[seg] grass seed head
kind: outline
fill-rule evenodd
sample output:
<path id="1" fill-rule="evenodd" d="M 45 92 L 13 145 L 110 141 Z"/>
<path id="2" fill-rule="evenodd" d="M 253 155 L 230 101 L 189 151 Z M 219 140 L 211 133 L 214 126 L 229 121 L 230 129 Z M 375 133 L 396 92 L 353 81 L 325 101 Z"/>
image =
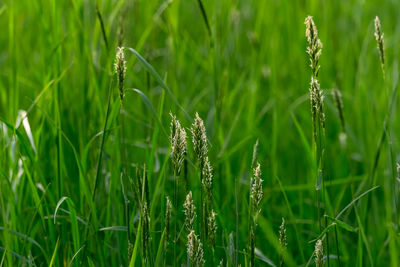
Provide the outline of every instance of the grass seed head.
<path id="1" fill-rule="evenodd" d="M 375 26 L 375 30 L 374 34 L 377 42 L 377 47 L 380 57 L 382 71 L 384 71 L 385 58 L 384 51 L 384 34 L 382 31 L 380 19 L 377 15 L 374 21 Z"/>
<path id="2" fill-rule="evenodd" d="M 323 249 L 322 242 L 319 238 L 319 240 L 317 240 L 315 247 L 315 252 L 314 250 L 316 266 L 318 267 L 322 267 L 323 265 Z"/>
<path id="3" fill-rule="evenodd" d="M 251 198 L 252 211 L 255 212 L 253 213 L 255 219 L 260 211 L 259 208 L 259 205 L 263 197 L 263 189 L 262 184 L 263 180 L 261 178 L 261 170 L 260 165 L 258 162 L 257 165 L 254 169 L 254 174 L 252 179 L 251 181 L 250 200 Z"/>
<path id="4" fill-rule="evenodd" d="M 287 240 L 286 231 L 285 222 L 284 218 L 282 218 L 282 222 L 280 227 L 279 238 L 279 242 L 282 248 L 285 249 L 286 249 L 287 245 Z"/>
<path id="5" fill-rule="evenodd" d="M 311 115 L 316 116 L 318 115 L 320 123 L 322 128 L 325 129 L 325 116 L 323 108 L 323 94 L 317 79 L 313 77 L 312 77 L 310 85 L 310 93 L 312 100 L 312 102 L 310 102 L 314 105 L 314 109 L 313 107 L 311 111 L 316 113 Z"/>
<path id="6" fill-rule="evenodd" d="M 308 16 L 305 20 L 304 24 L 306 25 L 306 34 L 305 34 L 309 45 L 308 46 L 306 51 L 310 57 L 310 66 L 312 70 L 313 76 L 316 77 L 318 76 L 320 66 L 319 65 L 319 58 L 321 54 L 322 50 L 322 44 L 319 38 L 318 37 L 318 31 L 313 20 L 311 16 Z"/>
<path id="7" fill-rule="evenodd" d="M 116 57 L 114 65 L 114 69 L 117 76 L 118 86 L 119 88 L 120 98 L 122 102 L 124 95 L 124 83 L 126 71 L 126 64 L 124 52 L 124 48 L 122 47 L 118 47 L 117 50 Z"/>
<path id="8" fill-rule="evenodd" d="M 217 228 L 216 219 L 216 213 L 212 210 L 208 218 L 208 237 L 211 245 L 213 249 L 215 248 L 215 244 Z"/>
<path id="9" fill-rule="evenodd" d="M 213 181 L 212 168 L 210 163 L 208 157 L 206 157 L 205 162 L 203 168 L 203 181 L 202 181 L 206 195 L 207 197 L 210 202 L 212 201 L 212 185 Z"/>
<path id="10" fill-rule="evenodd" d="M 316 143 L 317 141 L 317 129 L 316 125 L 317 121 L 317 114 L 316 103 L 313 89 L 310 87 L 309 91 L 310 93 L 310 102 L 311 110 L 312 120 L 313 138 Z"/>
<path id="11" fill-rule="evenodd" d="M 130 259 L 132 255 L 134 249 L 134 245 L 128 240 L 128 259 Z"/>
<path id="12" fill-rule="evenodd" d="M 192 132 L 193 139 L 194 151 L 199 161 L 201 166 L 203 166 L 206 159 L 207 151 L 208 153 L 207 140 L 206 131 L 203 120 L 199 117 L 198 113 L 196 112 L 195 116 L 195 120 L 192 126 L 191 132 Z"/>
<path id="13" fill-rule="evenodd" d="M 188 258 L 190 262 L 189 266 L 193 266 L 200 267 L 204 266 L 205 262 L 203 254 L 203 246 L 199 238 L 195 233 L 194 230 L 191 230 L 187 237 L 188 238 L 187 245 L 187 250 Z"/>
<path id="14" fill-rule="evenodd" d="M 181 126 L 179 120 L 178 120 L 173 116 L 172 115 L 171 128 L 171 139 L 172 153 L 171 151 L 172 160 L 174 167 L 174 171 L 176 175 L 179 175 L 186 155 L 187 150 L 187 146 L 186 137 L 187 137 L 185 129 Z M 172 136 L 173 133 L 173 138 Z"/>
<path id="15" fill-rule="evenodd" d="M 196 218 L 197 215 L 196 215 L 194 203 L 193 204 L 192 192 L 190 191 L 187 195 L 184 204 L 185 223 L 185 225 L 188 231 L 190 231 L 194 229 L 194 222 Z"/>
<path id="16" fill-rule="evenodd" d="M 312 71 L 312 75 L 310 87 L 310 98 L 312 118 L 313 132 L 313 136 L 315 143 L 317 140 L 317 117 L 319 118 L 319 122 L 321 127 L 325 130 L 325 115 L 323 111 L 323 96 L 317 79 L 319 72 L 320 67 L 319 64 L 319 59 L 322 52 L 322 44 L 318 36 L 318 31 L 316 26 L 311 16 L 308 16 L 305 20 L 304 24 L 306 25 L 306 36 L 308 44 L 306 51 L 310 58 L 310 66 Z"/>

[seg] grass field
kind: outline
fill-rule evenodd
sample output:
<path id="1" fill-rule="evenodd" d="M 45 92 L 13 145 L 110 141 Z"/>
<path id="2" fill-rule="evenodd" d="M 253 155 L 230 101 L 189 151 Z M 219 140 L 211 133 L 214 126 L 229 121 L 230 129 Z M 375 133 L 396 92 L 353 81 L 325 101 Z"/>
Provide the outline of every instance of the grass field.
<path id="1" fill-rule="evenodd" d="M 400 2 L 393 0 L 370 1 L 196 0 L 96 0 L 1 0 L 0 8 L 0 266 L 341 266 L 400 266 L 399 192 L 400 178 L 400 161 L 398 88 L 400 49 Z"/>

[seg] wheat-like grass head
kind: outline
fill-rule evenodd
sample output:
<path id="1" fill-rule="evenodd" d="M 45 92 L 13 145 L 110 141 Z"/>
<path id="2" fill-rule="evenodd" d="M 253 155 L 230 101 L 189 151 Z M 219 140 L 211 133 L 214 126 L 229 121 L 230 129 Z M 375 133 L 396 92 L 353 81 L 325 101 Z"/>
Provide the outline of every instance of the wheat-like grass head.
<path id="1" fill-rule="evenodd" d="M 173 116 L 172 118 L 171 125 L 171 139 L 172 153 L 171 151 L 172 160 L 174 167 L 174 174 L 179 175 L 186 155 L 187 149 L 187 144 L 186 139 L 187 137 L 185 129 L 181 126 L 180 122 Z"/>
<path id="2" fill-rule="evenodd" d="M 192 192 L 190 191 L 187 195 L 184 204 L 185 223 L 185 225 L 188 231 L 190 231 L 194 229 L 194 222 L 197 216 L 195 210 L 196 209 L 193 201 Z"/>
<path id="3" fill-rule="evenodd" d="M 190 261 L 190 266 L 193 266 L 200 267 L 204 266 L 205 262 L 203 254 L 203 246 L 198 236 L 196 235 L 194 230 L 191 230 L 187 237 L 188 241 L 187 242 L 187 252 L 188 258 Z"/>
<path id="4" fill-rule="evenodd" d="M 207 151 L 208 153 L 207 140 L 206 131 L 203 120 L 202 120 L 197 112 L 196 112 L 195 116 L 195 120 L 192 126 L 191 132 L 192 132 L 193 139 L 193 143 L 194 151 L 199 161 L 201 166 L 203 166 L 206 159 Z"/>
<path id="5" fill-rule="evenodd" d="M 323 265 L 323 247 L 322 242 L 319 238 L 316 243 L 315 245 L 315 249 L 314 253 L 316 265 L 318 267 L 322 267 Z"/>
<path id="6" fill-rule="evenodd" d="M 117 50 L 116 57 L 114 65 L 114 70 L 117 76 L 117 79 L 120 96 L 121 101 L 123 100 L 124 94 L 124 83 L 126 71 L 126 64 L 124 52 L 124 48 L 122 47 L 118 47 Z"/>
<path id="7" fill-rule="evenodd" d="M 378 16 L 377 15 L 374 21 L 375 29 L 375 30 L 374 34 L 377 42 L 377 46 L 380 57 L 381 65 L 383 70 L 385 63 L 384 44 L 384 33 L 383 33 L 380 20 Z"/>
<path id="8" fill-rule="evenodd" d="M 312 112 L 316 112 L 317 113 L 311 115 L 315 116 L 319 115 L 319 118 L 322 128 L 325 129 L 325 115 L 323 107 L 323 93 L 321 89 L 318 81 L 316 78 L 312 77 L 310 85 L 310 97 L 312 98 L 312 102 L 311 102 L 314 106 L 314 108 L 312 108 Z"/>
<path id="9" fill-rule="evenodd" d="M 305 34 L 309 45 L 308 46 L 306 51 L 310 57 L 310 66 L 312 70 L 314 78 L 318 76 L 320 66 L 318 65 L 319 61 L 319 58 L 322 52 L 322 44 L 319 38 L 318 37 L 318 31 L 313 20 L 311 16 L 308 16 L 305 20 L 304 24 L 306 25 L 306 34 Z"/>
<path id="10" fill-rule="evenodd" d="M 282 222 L 280 227 L 279 236 L 279 242 L 282 248 L 285 249 L 286 249 L 287 245 L 287 238 L 286 233 L 285 220 L 286 219 L 282 218 Z"/>
<path id="11" fill-rule="evenodd" d="M 258 162 L 257 165 L 254 169 L 254 172 L 253 177 L 251 181 L 250 196 L 252 209 L 255 220 L 256 219 L 259 212 L 260 212 L 259 207 L 261 201 L 263 197 L 263 189 L 262 185 L 263 181 L 261 178 L 261 170 L 260 165 Z"/>
<path id="12" fill-rule="evenodd" d="M 216 213 L 212 210 L 208 218 L 208 237 L 212 247 L 213 249 L 215 246 L 216 236 L 217 228 L 216 217 Z"/>
<path id="13" fill-rule="evenodd" d="M 205 160 L 202 172 L 203 172 L 203 180 L 202 182 L 207 196 L 210 202 L 212 199 L 212 187 L 213 179 L 212 168 L 208 158 L 208 155 Z"/>

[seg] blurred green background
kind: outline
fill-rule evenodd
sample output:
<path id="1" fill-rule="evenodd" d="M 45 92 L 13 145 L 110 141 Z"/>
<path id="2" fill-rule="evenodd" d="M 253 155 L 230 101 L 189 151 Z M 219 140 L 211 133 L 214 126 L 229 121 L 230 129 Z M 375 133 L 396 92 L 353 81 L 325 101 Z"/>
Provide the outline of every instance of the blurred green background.
<path id="1" fill-rule="evenodd" d="M 209 142 L 209 156 L 214 169 L 214 203 L 218 217 L 217 247 L 214 258 L 233 265 L 245 262 L 248 237 L 247 209 L 253 145 L 259 139 L 258 160 L 262 167 L 264 196 L 257 234 L 257 265 L 264 266 L 267 260 L 279 266 L 277 238 L 282 216 L 287 222 L 289 264 L 306 265 L 314 251 L 314 240 L 320 233 L 317 222 L 314 159 L 312 152 L 312 125 L 308 90 L 311 76 L 306 46 L 304 18 L 313 16 L 323 45 L 319 81 L 323 90 L 326 118 L 326 149 L 324 211 L 333 218 L 361 194 L 375 186 L 379 186 L 351 206 L 339 218 L 352 229 L 337 228 L 341 266 L 399 266 L 398 189 L 396 162 L 399 157 L 397 93 L 400 27 L 400 1 L 356 1 L 202 0 L 209 25 L 208 29 L 197 0 L 150 1 L 136 0 L 125 1 L 45 0 L 26 1 L 2 0 L 0 4 L 0 246 L 0 265 L 15 266 L 32 263 L 39 266 L 68 266 L 74 255 L 83 245 L 89 210 L 97 215 L 98 227 L 127 226 L 122 186 L 129 200 L 131 236 L 135 240 L 139 209 L 128 182 L 135 178 L 136 168 L 147 166 L 152 204 L 151 223 L 152 245 L 156 253 L 162 230 L 165 195 L 172 195 L 172 168 L 169 159 L 169 140 L 170 110 L 188 130 L 197 111 L 205 121 Z M 93 191 L 107 104 L 108 89 L 113 75 L 113 64 L 117 46 L 132 47 L 151 64 L 171 90 L 176 101 L 161 87 L 159 82 L 129 50 L 125 49 L 127 64 L 124 99 L 118 117 L 111 120 L 104 148 L 100 180 L 93 206 L 86 190 Z M 127 231 L 90 231 L 86 256 L 97 266 L 125 266 L 129 263 Z M 374 16 L 380 16 L 385 39 L 385 80 L 382 74 L 374 31 Z M 342 130 L 331 91 L 336 87 L 343 93 L 345 126 Z M 200 190 L 190 148 L 188 175 L 195 195 Z M 334 237 L 330 235 L 330 265 L 338 266 Z M 230 257 L 229 236 L 232 232 L 237 262 Z M 178 257 L 183 264 L 187 259 L 183 240 Z M 118 89 L 113 87 L 111 98 L 112 108 L 118 101 Z M 55 215 L 57 204 L 64 195 L 70 200 L 63 202 Z M 385 117 L 387 122 L 383 142 L 378 145 L 383 134 Z M 211 256 L 206 253 L 206 265 L 211 264 Z M 142 95 L 128 88 L 138 88 Z"/>

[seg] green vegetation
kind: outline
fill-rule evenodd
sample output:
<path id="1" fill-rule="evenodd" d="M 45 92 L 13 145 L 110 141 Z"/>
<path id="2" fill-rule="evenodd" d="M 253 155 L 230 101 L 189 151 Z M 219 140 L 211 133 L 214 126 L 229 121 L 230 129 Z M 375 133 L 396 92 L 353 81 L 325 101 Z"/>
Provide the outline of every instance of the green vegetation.
<path id="1" fill-rule="evenodd" d="M 400 266 L 400 230 L 399 209 L 400 161 L 398 89 L 400 45 L 400 4 L 396 1 L 171 0 L 144 1 L 88 0 L 3 0 L 0 6 L 0 266 L 345 266 Z"/>

